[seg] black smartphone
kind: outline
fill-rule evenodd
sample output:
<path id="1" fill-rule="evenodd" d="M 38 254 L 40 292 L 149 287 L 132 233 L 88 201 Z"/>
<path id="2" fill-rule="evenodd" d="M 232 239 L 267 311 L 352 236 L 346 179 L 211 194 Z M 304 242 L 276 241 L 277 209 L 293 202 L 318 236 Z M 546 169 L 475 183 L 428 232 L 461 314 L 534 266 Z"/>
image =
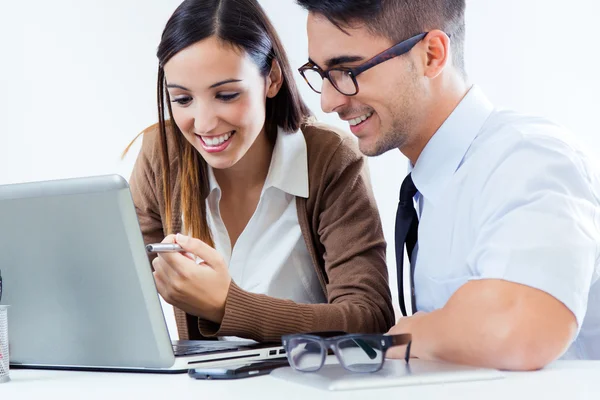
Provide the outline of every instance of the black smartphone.
<path id="1" fill-rule="evenodd" d="M 195 368 L 188 371 L 188 375 L 193 378 L 198 379 L 237 379 L 263 375 L 269 374 L 274 369 L 281 367 L 290 366 L 286 358 L 281 358 L 281 359 L 262 361 L 251 361 L 244 363 L 222 367 Z"/>

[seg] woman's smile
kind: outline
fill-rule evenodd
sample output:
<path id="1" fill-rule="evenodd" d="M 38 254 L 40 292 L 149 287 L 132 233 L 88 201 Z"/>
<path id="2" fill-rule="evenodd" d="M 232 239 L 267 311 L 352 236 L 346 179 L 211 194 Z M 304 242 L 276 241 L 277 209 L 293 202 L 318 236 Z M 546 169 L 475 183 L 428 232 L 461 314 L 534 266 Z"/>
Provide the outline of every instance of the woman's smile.
<path id="1" fill-rule="evenodd" d="M 232 141 L 235 135 L 236 131 L 235 130 L 219 135 L 202 135 L 194 134 L 198 138 L 203 149 L 209 153 L 216 153 L 221 152 L 227 149 Z"/>

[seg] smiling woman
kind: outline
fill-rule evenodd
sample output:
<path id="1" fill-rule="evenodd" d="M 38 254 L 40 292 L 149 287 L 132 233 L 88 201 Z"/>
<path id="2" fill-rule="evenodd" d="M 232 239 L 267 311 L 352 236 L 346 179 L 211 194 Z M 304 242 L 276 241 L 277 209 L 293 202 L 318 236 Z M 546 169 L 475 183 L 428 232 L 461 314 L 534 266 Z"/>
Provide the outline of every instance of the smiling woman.
<path id="1" fill-rule="evenodd" d="M 282 79 L 278 60 L 273 62 L 273 68 L 265 79 L 252 59 L 245 54 L 223 43 L 222 40 L 213 36 L 189 46 L 173 56 L 164 66 L 168 96 L 171 100 L 171 111 L 174 119 L 185 138 L 201 155 L 210 166 L 218 170 L 230 168 L 243 169 L 252 157 L 253 153 L 269 151 L 269 141 L 273 141 L 276 131 L 264 132 L 266 106 L 265 97 L 269 99 L 277 95 Z M 253 154 L 261 159 L 265 154 Z"/>
<path id="2" fill-rule="evenodd" d="M 130 184 L 145 242 L 175 242 L 205 262 L 198 265 L 184 253 L 162 253 L 152 261 L 157 289 L 167 302 L 174 304 L 180 339 L 238 336 L 261 341 L 279 341 L 283 334 L 314 331 L 385 332 L 394 323 L 385 259 L 385 242 L 363 159 L 350 136 L 311 121 L 309 111 L 298 94 L 286 54 L 269 20 L 255 0 L 188 0 L 182 3 L 167 23 L 158 50 L 158 124 L 146 129 L 141 153 L 136 162 Z"/>

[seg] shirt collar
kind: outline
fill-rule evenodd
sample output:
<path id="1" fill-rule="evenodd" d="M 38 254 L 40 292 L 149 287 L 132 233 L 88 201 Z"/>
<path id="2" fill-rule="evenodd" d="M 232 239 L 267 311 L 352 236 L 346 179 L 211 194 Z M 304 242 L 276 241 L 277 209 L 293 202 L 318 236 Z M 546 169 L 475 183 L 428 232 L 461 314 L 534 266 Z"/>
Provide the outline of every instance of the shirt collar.
<path id="1" fill-rule="evenodd" d="M 412 179 L 419 192 L 429 201 L 435 204 L 442 190 L 459 167 L 471 144 L 481 130 L 485 122 L 495 109 L 479 87 L 474 85 L 447 119 L 429 141 L 423 150 L 412 170 Z"/>
<path id="2" fill-rule="evenodd" d="M 273 150 L 271 162 L 268 173 L 262 192 L 263 194 L 269 187 L 275 187 L 291 195 L 298 197 L 308 198 L 309 192 L 307 146 L 303 133 L 299 131 L 291 133 L 285 131 L 280 127 L 278 127 L 277 139 Z M 214 176 L 213 169 L 209 167 L 208 173 L 210 190 L 209 195 L 215 190 L 221 190 Z"/>
<path id="3" fill-rule="evenodd" d="M 302 132 L 298 131 L 293 133 L 286 132 L 280 127 L 278 127 L 278 134 L 268 175 L 266 179 L 263 191 L 271 187 L 275 187 L 291 195 L 298 197 L 308 198 L 309 193 L 308 170 L 308 161 L 306 140 Z"/>
<path id="4" fill-rule="evenodd" d="M 216 190 L 216 192 L 220 192 L 220 187 L 218 184 L 214 175 L 213 168 L 207 165 L 208 170 L 209 186 L 209 192 L 208 196 L 211 196 Z"/>

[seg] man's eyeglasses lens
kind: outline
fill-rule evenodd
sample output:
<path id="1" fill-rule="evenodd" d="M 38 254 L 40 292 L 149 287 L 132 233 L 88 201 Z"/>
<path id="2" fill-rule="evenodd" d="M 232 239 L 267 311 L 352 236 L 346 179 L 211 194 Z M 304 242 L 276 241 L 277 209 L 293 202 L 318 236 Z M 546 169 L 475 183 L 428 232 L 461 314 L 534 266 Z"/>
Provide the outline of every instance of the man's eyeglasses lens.
<path id="1" fill-rule="evenodd" d="M 381 366 L 383 362 L 383 351 L 379 340 L 373 339 L 345 339 L 337 342 L 337 357 L 345 368 L 354 372 L 373 372 L 378 370 Z M 288 355 L 291 363 L 294 368 L 303 372 L 313 372 L 319 370 L 325 360 L 326 352 L 319 341 L 307 338 L 290 339 L 288 347 L 289 349 Z"/>
<path id="2" fill-rule="evenodd" d="M 342 70 L 334 70 L 329 70 L 329 77 L 332 84 L 337 90 L 346 95 L 352 95 L 357 93 L 357 89 L 353 79 L 352 80 L 351 72 Z M 306 80 L 309 85 L 315 92 L 320 93 L 322 92 L 323 83 L 323 79 L 320 73 L 314 69 L 305 69 L 303 72 Z"/>
<path id="3" fill-rule="evenodd" d="M 323 84 L 323 79 L 321 76 L 319 72 L 313 69 L 306 69 L 302 71 L 305 78 L 311 89 L 318 93 L 321 93 Z"/>

